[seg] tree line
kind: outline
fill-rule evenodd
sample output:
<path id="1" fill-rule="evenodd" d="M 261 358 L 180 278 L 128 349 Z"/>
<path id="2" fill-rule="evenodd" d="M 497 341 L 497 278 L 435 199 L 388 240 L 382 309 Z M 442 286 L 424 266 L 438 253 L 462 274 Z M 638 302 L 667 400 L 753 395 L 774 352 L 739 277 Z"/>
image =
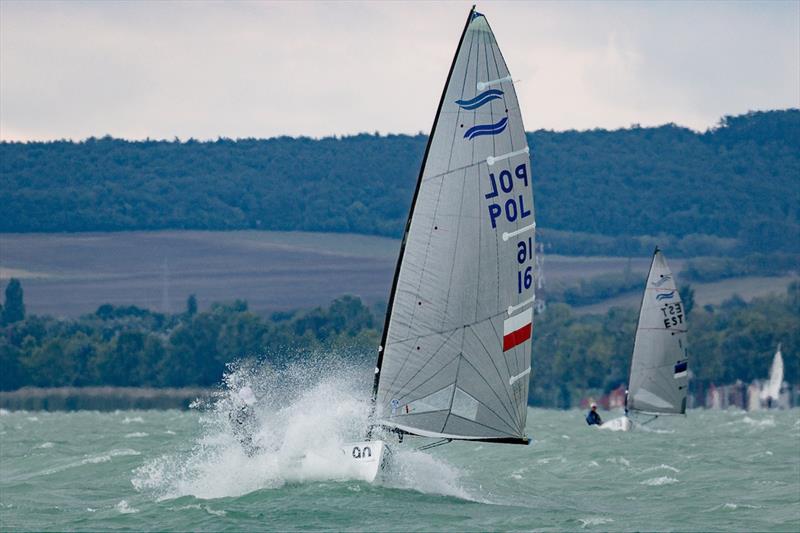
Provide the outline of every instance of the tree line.
<path id="1" fill-rule="evenodd" d="M 0 232 L 54 232 L 177 229 L 253 229 L 349 232 L 397 237 L 402 234 L 426 140 L 425 135 L 360 135 L 324 138 L 220 139 L 213 141 L 129 141 L 106 137 L 74 142 L 0 142 L 0 202 L 4 207 L 0 222 Z M 685 256 L 786 252 L 800 252 L 800 110 L 792 109 L 724 117 L 718 126 L 702 134 L 673 124 L 650 128 L 555 132 L 542 130 L 529 133 L 538 223 L 550 252 L 586 255 L 648 255 L 656 242 Z"/>
<path id="2" fill-rule="evenodd" d="M 319 349 L 342 351 L 368 367 L 373 365 L 382 321 L 381 310 L 368 308 L 358 298 L 347 296 L 337 299 L 327 307 L 263 317 L 249 310 L 245 301 L 213 305 L 201 311 L 191 296 L 183 313 L 163 314 L 135 307 L 103 305 L 96 312 L 68 321 L 45 316 L 26 316 L 19 282 L 8 283 L 0 330 L 0 390 L 13 390 L 28 385 L 44 387 L 101 385 L 173 387 L 211 386 L 219 382 L 227 364 L 244 357 L 254 357 L 275 365 L 285 364 Z M 800 383 L 800 283 L 794 282 L 783 295 L 758 298 L 749 303 L 736 296 L 718 306 L 694 307 L 690 285 L 681 290 L 689 321 L 690 365 L 694 384 L 720 384 L 766 378 L 776 345 L 783 342 L 786 381 Z M 584 391 L 607 392 L 627 382 L 638 310 L 614 307 L 602 315 L 576 315 L 567 304 L 555 303 L 535 319 L 530 403 L 545 406 L 568 406 Z"/>

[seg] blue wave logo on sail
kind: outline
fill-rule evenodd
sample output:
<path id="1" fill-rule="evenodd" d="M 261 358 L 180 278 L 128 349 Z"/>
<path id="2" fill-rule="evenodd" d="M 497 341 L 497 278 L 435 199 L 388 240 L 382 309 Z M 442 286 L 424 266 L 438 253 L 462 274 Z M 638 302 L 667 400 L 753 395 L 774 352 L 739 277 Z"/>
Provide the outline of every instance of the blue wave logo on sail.
<path id="1" fill-rule="evenodd" d="M 482 125 L 477 125 L 468 129 L 464 135 L 464 138 L 471 140 L 477 137 L 485 135 L 496 135 L 503 132 L 507 126 L 508 118 L 504 116 L 501 120 L 494 124 Z"/>
<path id="2" fill-rule="evenodd" d="M 659 301 L 671 299 L 674 297 L 675 292 L 674 290 L 668 293 L 662 293 L 657 295 L 656 298 Z"/>
<path id="3" fill-rule="evenodd" d="M 652 283 L 654 286 L 659 287 L 661 286 L 671 279 L 671 275 L 667 275 L 665 276 L 664 276 L 660 279 Z"/>
<path id="4" fill-rule="evenodd" d="M 500 98 L 504 94 L 502 90 L 496 89 L 489 89 L 469 100 L 459 100 L 455 101 L 462 109 L 469 110 L 473 110 L 478 108 L 489 102 Z"/>

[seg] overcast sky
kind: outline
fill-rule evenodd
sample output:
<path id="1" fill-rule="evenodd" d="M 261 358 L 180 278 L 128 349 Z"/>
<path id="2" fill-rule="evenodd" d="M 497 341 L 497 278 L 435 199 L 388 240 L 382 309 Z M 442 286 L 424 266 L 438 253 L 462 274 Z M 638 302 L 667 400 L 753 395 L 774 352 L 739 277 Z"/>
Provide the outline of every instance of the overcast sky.
<path id="1" fill-rule="evenodd" d="M 54 139 L 109 135 L 127 138 L 184 138 L 312 136 L 366 132 L 413 133 L 429 130 L 447 72 L 471 2 L 424 3 L 242 2 L 1 2 L 0 7 L 0 137 L 5 140 Z M 515 79 L 527 130 L 612 128 L 673 122 L 700 130 L 713 126 L 723 115 L 800 106 L 800 0 L 779 2 L 478 2 L 478 9 L 487 15 Z"/>

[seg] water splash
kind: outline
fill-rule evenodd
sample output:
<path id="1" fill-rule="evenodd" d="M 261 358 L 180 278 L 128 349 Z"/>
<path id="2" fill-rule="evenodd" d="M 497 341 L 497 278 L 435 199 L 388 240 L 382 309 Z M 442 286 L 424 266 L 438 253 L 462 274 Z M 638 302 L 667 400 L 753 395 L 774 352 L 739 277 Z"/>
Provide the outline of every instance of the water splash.
<path id="1" fill-rule="evenodd" d="M 366 369 L 335 356 L 312 355 L 302 361 L 279 370 L 264 364 L 242 362 L 230 368 L 223 380 L 223 385 L 208 403 L 195 405 L 202 410 L 200 435 L 190 452 L 169 454 L 147 462 L 136 470 L 131 481 L 137 490 L 153 494 L 158 499 L 172 499 L 187 495 L 205 499 L 240 496 L 258 490 L 278 488 L 288 483 L 355 479 L 351 463 L 343 460 L 342 445 L 362 438 L 367 432 L 371 377 Z M 395 449 L 391 468 L 385 473 L 382 483 L 388 486 L 463 497 L 468 497 L 458 484 L 459 471 L 427 454 L 401 448 Z M 237 438 L 231 416 L 238 407 L 237 393 L 245 386 L 251 387 L 257 400 L 252 407 L 252 440 L 254 452 L 249 454 Z"/>

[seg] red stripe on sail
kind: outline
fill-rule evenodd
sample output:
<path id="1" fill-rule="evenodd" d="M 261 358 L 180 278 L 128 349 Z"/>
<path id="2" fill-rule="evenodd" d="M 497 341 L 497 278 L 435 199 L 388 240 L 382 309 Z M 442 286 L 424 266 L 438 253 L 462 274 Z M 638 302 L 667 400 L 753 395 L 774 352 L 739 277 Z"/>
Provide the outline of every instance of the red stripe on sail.
<path id="1" fill-rule="evenodd" d="M 532 323 L 527 323 L 523 327 L 503 336 L 503 352 L 507 351 L 523 343 L 531 338 L 532 328 Z"/>

